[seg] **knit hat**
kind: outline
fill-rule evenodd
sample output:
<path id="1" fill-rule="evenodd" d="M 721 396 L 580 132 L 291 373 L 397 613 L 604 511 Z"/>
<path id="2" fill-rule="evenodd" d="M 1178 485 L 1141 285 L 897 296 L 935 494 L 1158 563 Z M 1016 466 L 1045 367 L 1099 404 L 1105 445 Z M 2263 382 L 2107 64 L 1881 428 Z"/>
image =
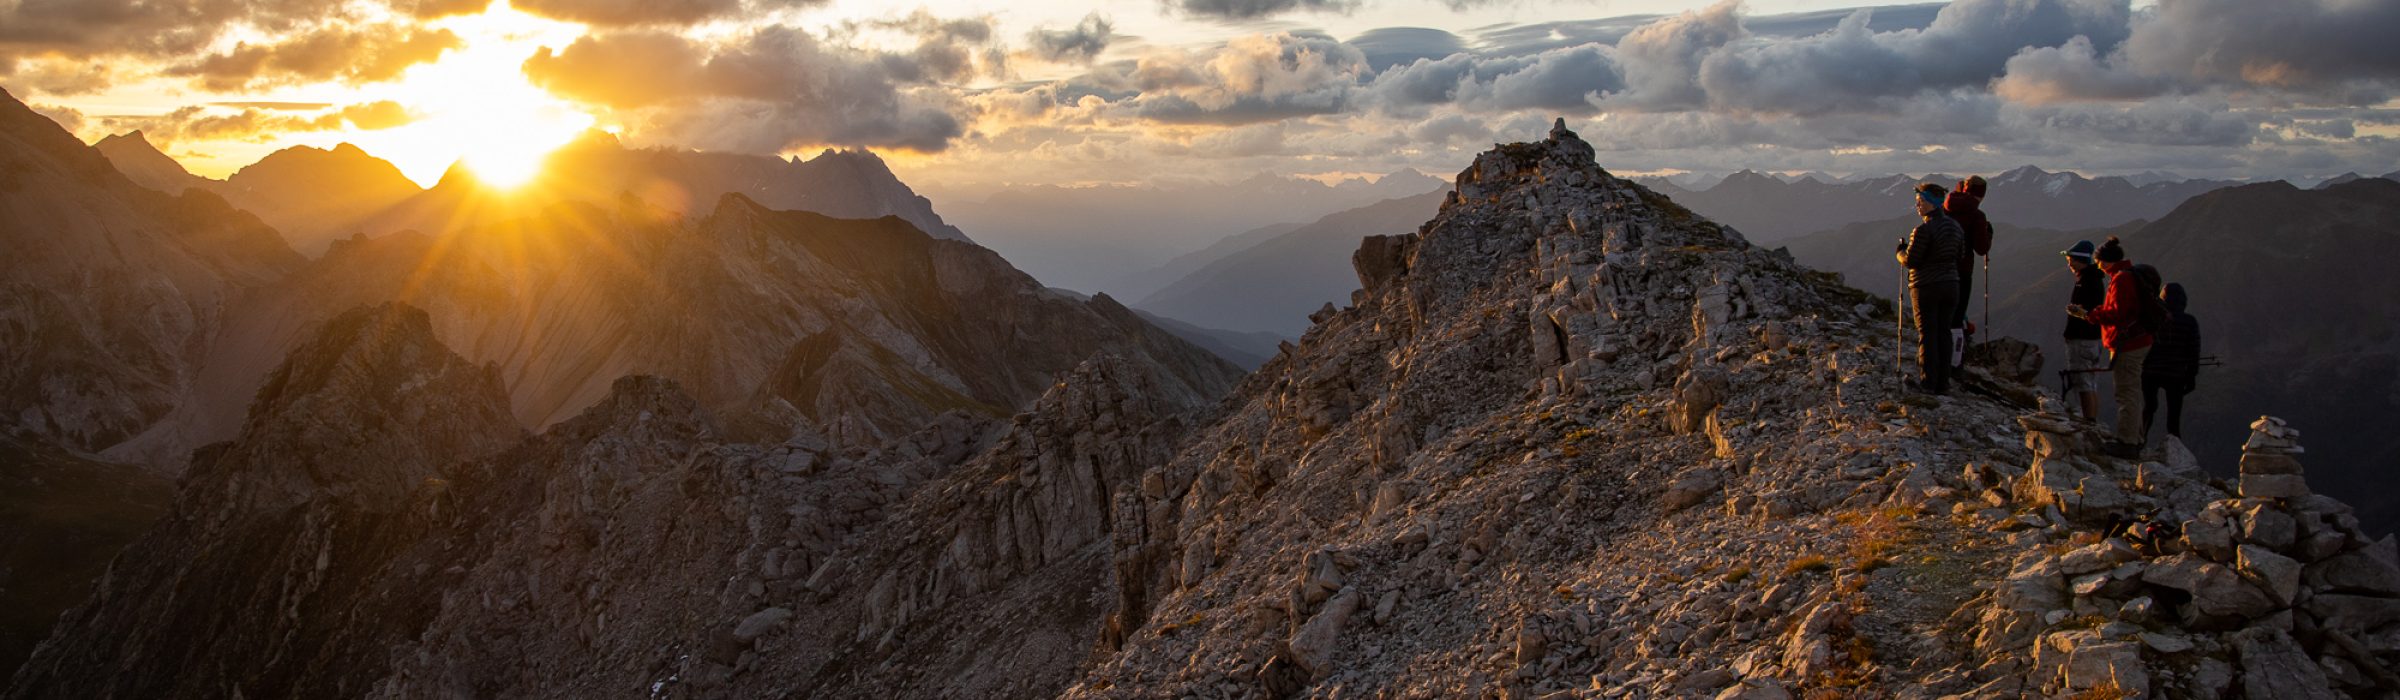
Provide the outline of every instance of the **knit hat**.
<path id="1" fill-rule="evenodd" d="M 2188 294 L 2184 286 L 2179 283 L 2168 283 L 2162 293 L 2162 304 L 2171 311 L 2177 313 L 2184 313 L 2188 307 Z"/>
<path id="2" fill-rule="evenodd" d="M 2089 261 L 2094 255 L 2095 245 L 2087 239 L 2076 243 L 2067 250 L 2061 252 L 2062 255 L 2073 258 L 2081 258 Z"/>
<path id="3" fill-rule="evenodd" d="M 2098 262 L 2105 263 L 2121 262 L 2127 258 L 2118 238 L 2111 236 L 2099 248 L 2094 256 Z"/>

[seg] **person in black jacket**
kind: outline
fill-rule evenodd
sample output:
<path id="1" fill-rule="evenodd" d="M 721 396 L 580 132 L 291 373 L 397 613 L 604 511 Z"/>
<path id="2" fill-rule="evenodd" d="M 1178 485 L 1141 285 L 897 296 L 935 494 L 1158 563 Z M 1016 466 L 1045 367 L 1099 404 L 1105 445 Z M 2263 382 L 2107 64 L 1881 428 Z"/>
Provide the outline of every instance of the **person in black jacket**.
<path id="1" fill-rule="evenodd" d="M 2185 397 L 2194 390 L 2200 363 L 2201 336 L 2197 319 L 2186 312 L 2189 296 L 2178 282 L 2165 285 L 2161 298 L 2170 316 L 2157 333 L 2154 348 L 2144 368 L 2143 379 L 2145 400 L 2144 413 L 2145 435 L 2154 424 L 2153 419 L 2163 393 L 2167 410 L 2167 435 L 2181 438 L 2180 429 Z"/>
<path id="2" fill-rule="evenodd" d="M 2067 384 L 2072 394 L 2072 405 L 2080 410 L 2080 416 L 2086 420 L 2097 421 L 2100 402 L 2098 375 L 2107 369 L 2099 325 L 2069 315 L 2063 334 L 2066 353 Z M 2096 245 L 2089 241 L 2080 241 L 2061 255 L 2066 257 L 2075 280 L 2071 294 L 2071 304 L 2085 308 L 2097 308 L 2105 302 L 2108 285 L 2107 275 L 2099 269 L 2094 260 Z"/>
<path id="3" fill-rule="evenodd" d="M 1920 343 L 1918 361 L 1921 377 L 1916 387 L 1923 392 L 1938 395 L 1946 392 L 1951 373 L 1951 327 L 1955 306 L 1961 302 L 1959 282 L 1960 261 L 1967 244 L 1964 230 L 1941 208 L 1948 192 L 1938 184 L 1924 183 L 1913 192 L 1916 210 L 1923 220 L 1898 247 L 1894 255 L 1907 272 L 1908 285 L 1914 302 Z"/>

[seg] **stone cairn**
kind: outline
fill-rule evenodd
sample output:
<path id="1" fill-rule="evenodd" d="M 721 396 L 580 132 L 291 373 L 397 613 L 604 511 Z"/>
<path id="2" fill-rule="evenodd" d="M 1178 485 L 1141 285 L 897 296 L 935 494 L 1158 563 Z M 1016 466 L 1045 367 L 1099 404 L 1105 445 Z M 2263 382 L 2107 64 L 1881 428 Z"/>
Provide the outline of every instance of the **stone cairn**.
<path id="1" fill-rule="evenodd" d="M 2296 443 L 2299 433 L 2278 417 L 2262 417 L 2251 424 L 2252 433 L 2244 447 L 2244 455 L 2240 462 L 2240 493 L 2245 498 L 2280 499 L 2300 499 L 2309 495 L 2302 466 L 2296 457 L 2306 451 Z"/>

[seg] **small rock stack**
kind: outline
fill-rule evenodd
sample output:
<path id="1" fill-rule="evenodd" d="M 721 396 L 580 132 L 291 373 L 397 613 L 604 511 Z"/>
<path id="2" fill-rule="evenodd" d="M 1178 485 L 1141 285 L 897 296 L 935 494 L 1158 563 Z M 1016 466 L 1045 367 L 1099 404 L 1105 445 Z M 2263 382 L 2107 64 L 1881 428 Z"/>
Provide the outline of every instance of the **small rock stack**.
<path id="1" fill-rule="evenodd" d="M 2305 450 L 2296 443 L 2299 433 L 2279 418 L 2264 416 L 2251 424 L 2252 434 L 2244 446 L 2244 455 L 2240 463 L 2240 495 L 2244 498 L 2269 499 L 2300 499 L 2309 495 L 2302 467 L 2297 458 Z"/>

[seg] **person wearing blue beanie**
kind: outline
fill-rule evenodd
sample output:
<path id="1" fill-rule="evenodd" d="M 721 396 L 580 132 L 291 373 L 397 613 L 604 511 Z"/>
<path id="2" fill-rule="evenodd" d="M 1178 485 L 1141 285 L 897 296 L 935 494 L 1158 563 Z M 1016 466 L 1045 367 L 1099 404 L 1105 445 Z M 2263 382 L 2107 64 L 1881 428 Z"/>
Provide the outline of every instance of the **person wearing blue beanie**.
<path id="1" fill-rule="evenodd" d="M 1942 204 L 1948 192 L 1938 184 L 1924 183 L 1914 190 L 1915 209 L 1923 220 L 1897 248 L 1895 258 L 1905 267 L 1919 338 L 1917 389 L 1937 396 L 1946 392 L 1951 375 L 1951 325 L 1960 296 L 1959 261 L 1967 243 L 1961 226 L 1944 212 Z"/>

